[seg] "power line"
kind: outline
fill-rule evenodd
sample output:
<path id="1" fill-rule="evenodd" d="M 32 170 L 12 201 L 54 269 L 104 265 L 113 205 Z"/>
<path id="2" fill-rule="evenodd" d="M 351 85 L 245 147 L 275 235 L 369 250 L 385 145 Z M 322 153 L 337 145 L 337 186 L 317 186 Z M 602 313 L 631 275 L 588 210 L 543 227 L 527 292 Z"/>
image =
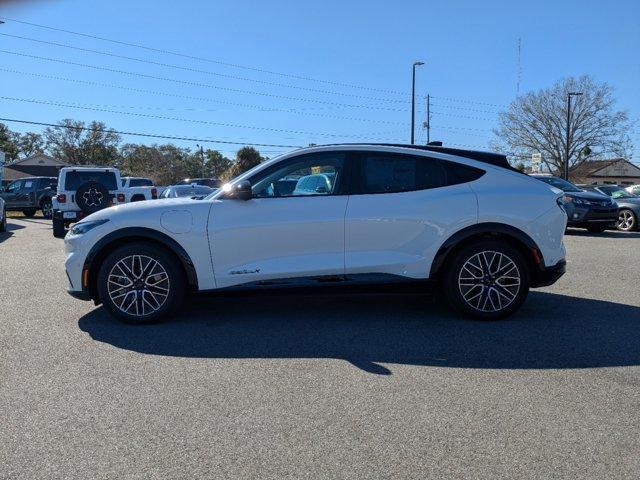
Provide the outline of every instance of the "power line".
<path id="1" fill-rule="evenodd" d="M 185 141 L 241 145 L 292 148 L 303 148 L 298 145 L 266 144 L 262 143 L 252 143 L 218 140 L 207 138 L 207 139 L 188 137 L 154 134 L 135 132 L 121 131 L 110 129 L 99 129 L 87 127 L 72 126 L 25 120 L 6 118 L 0 118 L 0 121 L 25 124 L 44 126 L 71 129 L 81 131 L 91 131 L 109 133 L 114 133 L 122 135 L 139 136 L 143 137 L 156 138 Z"/>
<path id="2" fill-rule="evenodd" d="M 203 83 L 158 76 L 122 70 L 70 61 L 54 58 L 28 54 L 6 50 L 0 50 L 0 53 L 47 61 L 86 68 L 149 79 L 169 82 L 205 88 L 210 88 L 235 93 L 258 95 L 272 98 L 314 103 L 351 108 L 363 108 L 403 112 L 408 110 L 385 107 L 379 107 L 356 104 L 347 104 L 329 101 L 299 97 L 293 97 L 269 93 L 238 89 Z"/>
<path id="3" fill-rule="evenodd" d="M 226 127 L 237 128 L 284 133 L 290 133 L 298 135 L 336 137 L 345 137 L 362 138 L 363 136 L 372 137 L 378 135 L 394 134 L 398 132 L 379 132 L 372 134 L 341 134 L 318 132 L 312 132 L 293 130 L 247 125 L 201 120 L 189 119 L 178 117 L 172 117 L 134 112 L 125 112 L 103 108 L 98 108 L 76 104 L 66 103 L 35 99 L 28 99 L 4 96 L 0 96 L 0 99 L 33 104 L 46 105 L 92 111 L 104 113 L 108 113 L 146 118 L 150 118 L 191 123 Z"/>
<path id="4" fill-rule="evenodd" d="M 314 78 L 310 77 L 274 71 L 261 68 L 216 60 L 148 46 L 108 38 L 95 35 L 68 30 L 45 25 L 28 22 L 1 16 L 0 19 L 7 21 L 39 28 L 83 37 L 111 43 L 145 50 L 163 54 L 226 66 L 236 68 L 301 80 L 321 83 L 343 87 L 403 95 L 409 95 L 409 92 L 397 91 L 364 86 Z"/>
<path id="5" fill-rule="evenodd" d="M 258 110 L 264 112 L 272 112 L 291 113 L 300 115 L 321 117 L 355 121 L 359 121 L 394 125 L 403 125 L 406 123 L 382 120 L 362 118 L 304 111 L 296 109 L 284 109 L 215 99 L 210 98 L 178 94 L 105 83 L 92 81 L 31 72 L 26 72 L 12 69 L 8 69 L 0 67 L 0 71 L 4 72 L 68 82 L 85 85 L 117 89 L 130 92 L 172 97 L 201 102 L 209 102 L 232 106 Z M 204 109 L 203 111 L 216 111 Z"/>
<path id="6" fill-rule="evenodd" d="M 498 107 L 503 108 L 507 107 L 507 104 L 499 104 L 495 103 L 483 102 L 478 101 L 459 98 L 449 97 L 445 97 L 431 96 L 431 98 L 452 102 L 476 104 L 481 105 Z"/>
<path id="7" fill-rule="evenodd" d="M 181 70 L 220 77 L 286 88 L 290 88 L 318 93 L 345 96 L 366 100 L 401 103 L 408 103 L 408 100 L 402 100 L 385 98 L 373 97 L 334 91 L 317 89 L 250 78 L 226 74 L 166 63 L 149 60 L 96 50 L 65 44 L 4 33 L 0 33 L 2 36 L 30 41 L 43 44 L 61 47 L 78 51 L 86 52 L 153 65 Z"/>

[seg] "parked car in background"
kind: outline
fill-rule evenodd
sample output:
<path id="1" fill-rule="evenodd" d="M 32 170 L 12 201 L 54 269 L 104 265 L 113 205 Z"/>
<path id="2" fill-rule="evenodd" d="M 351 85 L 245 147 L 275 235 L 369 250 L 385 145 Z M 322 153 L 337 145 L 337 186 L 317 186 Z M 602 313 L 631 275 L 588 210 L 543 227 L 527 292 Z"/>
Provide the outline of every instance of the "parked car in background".
<path id="1" fill-rule="evenodd" d="M 305 148 L 259 164 L 203 200 L 179 199 L 127 204 L 96 213 L 75 225 L 65 239 L 67 256 L 65 266 L 70 283 L 68 291 L 73 297 L 103 303 L 109 312 L 128 323 L 154 322 L 176 311 L 188 290 L 201 291 L 239 287 L 247 288 L 280 285 L 338 285 L 358 282 L 429 281 L 439 283 L 450 305 L 462 314 L 486 320 L 502 318 L 518 310 L 531 288 L 553 284 L 566 270 L 563 238 L 567 215 L 560 201 L 562 192 L 513 169 L 504 155 L 429 146 L 361 144 Z M 285 178 L 301 178 L 315 172 L 332 172 L 326 191 L 315 195 L 278 194 L 273 185 Z"/>
<path id="2" fill-rule="evenodd" d="M 7 211 L 21 211 L 25 216 L 30 217 L 34 216 L 38 210 L 41 210 L 44 217 L 48 219 L 52 218 L 52 197 L 56 195 L 57 181 L 56 177 L 30 177 L 16 180 L 12 182 L 4 189 L 0 190 L 0 196 L 5 200 L 5 206 Z"/>
<path id="3" fill-rule="evenodd" d="M 626 187 L 626 191 L 635 195 L 640 195 L 640 185 L 633 185 Z"/>
<path id="4" fill-rule="evenodd" d="M 206 186 L 213 188 L 220 188 L 224 183 L 218 178 L 213 177 L 211 178 L 193 178 L 189 179 L 189 178 L 185 179 L 178 183 L 178 185 L 190 185 L 192 184 Z"/>
<path id="5" fill-rule="evenodd" d="M 567 212 L 568 222 L 568 226 L 573 227 L 586 228 L 589 232 L 596 233 L 603 233 L 607 228 L 614 227 L 618 221 L 618 205 L 609 197 L 600 193 L 594 192 L 587 192 L 579 188 L 575 185 L 561 178 L 555 176 L 539 174 L 533 174 L 531 176 L 552 186 L 561 190 L 565 193 L 562 200 Z"/>
<path id="6" fill-rule="evenodd" d="M 132 177 L 122 177 L 121 180 L 122 186 L 125 196 L 125 203 L 140 201 L 156 199 L 158 198 L 158 191 L 152 180 L 148 178 Z"/>
<path id="7" fill-rule="evenodd" d="M 6 227 L 7 223 L 5 203 L 2 197 L 0 197 L 0 233 L 6 231 Z"/>
<path id="8" fill-rule="evenodd" d="M 330 191 L 332 183 L 332 176 L 324 174 L 311 174 L 313 175 L 303 176 L 298 180 L 292 195 L 313 195 L 324 194 L 329 191 Z"/>
<path id="9" fill-rule="evenodd" d="M 56 206 L 53 212 L 53 235 L 58 238 L 63 238 L 69 225 L 91 214 L 116 204 L 125 203 L 125 196 L 122 186 L 120 174 L 118 168 L 96 167 L 65 167 L 60 170 L 55 204 Z"/>
<path id="10" fill-rule="evenodd" d="M 210 187 L 193 184 L 190 185 L 179 185 L 169 186 L 164 189 L 160 196 L 160 199 L 179 198 L 183 198 L 202 199 L 217 190 Z"/>
<path id="11" fill-rule="evenodd" d="M 585 189 L 606 195 L 612 198 L 618 205 L 619 209 L 618 220 L 616 226 L 618 230 L 625 231 L 634 231 L 638 229 L 638 220 L 640 217 L 640 197 L 629 192 L 622 187 L 615 185 L 597 185 L 584 187 Z"/>

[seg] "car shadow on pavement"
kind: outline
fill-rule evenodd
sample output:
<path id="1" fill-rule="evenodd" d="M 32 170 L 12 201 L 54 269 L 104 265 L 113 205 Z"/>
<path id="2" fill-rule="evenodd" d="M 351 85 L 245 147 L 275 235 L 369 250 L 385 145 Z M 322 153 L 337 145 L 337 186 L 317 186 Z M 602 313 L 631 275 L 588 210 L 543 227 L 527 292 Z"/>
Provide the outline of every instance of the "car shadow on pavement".
<path id="1" fill-rule="evenodd" d="M 608 230 L 603 232 L 597 233 L 593 233 L 586 230 L 576 229 L 568 229 L 565 234 L 571 236 L 597 237 L 606 238 L 640 238 L 640 232 L 625 232 L 612 230 Z"/>
<path id="2" fill-rule="evenodd" d="M 326 358 L 343 359 L 370 373 L 391 374 L 390 370 L 379 363 L 486 369 L 566 369 L 640 365 L 640 307 L 533 291 L 519 313 L 504 321 L 486 322 L 461 319 L 431 297 L 423 295 L 301 295 L 294 294 L 254 295 L 192 299 L 190 307 L 178 318 L 158 325 L 132 326 L 120 323 L 111 317 L 102 306 L 79 319 L 79 327 L 94 339 L 124 349 L 155 355 L 205 358 Z"/>
<path id="3" fill-rule="evenodd" d="M 13 224 L 15 223 L 7 223 L 6 230 L 5 232 L 1 232 L 0 235 L 0 243 L 1 243 L 7 240 L 14 235 L 13 231 L 25 228 L 24 226 Z"/>

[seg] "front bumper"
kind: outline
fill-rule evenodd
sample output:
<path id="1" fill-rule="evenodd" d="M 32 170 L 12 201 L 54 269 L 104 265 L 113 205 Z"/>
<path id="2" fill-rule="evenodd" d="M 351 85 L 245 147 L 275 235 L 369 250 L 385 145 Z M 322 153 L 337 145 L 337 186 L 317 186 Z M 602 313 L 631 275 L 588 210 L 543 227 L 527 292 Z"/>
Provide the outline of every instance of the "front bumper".
<path id="1" fill-rule="evenodd" d="M 544 268 L 532 274 L 531 283 L 531 288 L 544 287 L 554 284 L 566 271 L 566 260 L 561 260 L 553 266 Z"/>
<path id="2" fill-rule="evenodd" d="M 91 297 L 89 293 L 86 289 L 79 291 L 73 290 L 71 286 L 67 288 L 67 293 L 74 298 L 77 299 L 85 301 L 90 301 Z"/>
<path id="3" fill-rule="evenodd" d="M 618 219 L 618 206 L 602 208 L 604 207 L 588 206 L 572 206 L 572 208 L 567 208 L 568 226 L 583 226 L 596 224 L 603 225 L 614 225 Z"/>

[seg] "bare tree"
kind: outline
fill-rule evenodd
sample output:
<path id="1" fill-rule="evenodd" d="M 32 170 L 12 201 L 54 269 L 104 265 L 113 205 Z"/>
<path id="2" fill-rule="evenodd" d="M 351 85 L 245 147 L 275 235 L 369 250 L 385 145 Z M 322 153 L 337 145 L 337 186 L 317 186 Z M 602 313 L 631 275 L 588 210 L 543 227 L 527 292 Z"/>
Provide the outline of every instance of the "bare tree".
<path id="1" fill-rule="evenodd" d="M 508 151 L 517 158 L 530 158 L 532 153 L 541 153 L 543 161 L 552 172 L 563 172 L 566 160 L 567 116 L 567 100 L 569 92 L 581 92 L 582 95 L 573 97 L 569 122 L 569 167 L 573 168 L 589 158 L 601 158 L 605 156 L 615 156 L 631 158 L 632 145 L 629 133 L 631 125 L 626 111 L 616 111 L 612 87 L 606 83 L 597 83 L 591 76 L 582 76 L 579 78 L 569 77 L 558 82 L 550 88 L 528 93 L 513 101 L 506 112 L 500 114 L 498 128 L 493 130 L 497 138 L 496 146 L 503 151 Z"/>

